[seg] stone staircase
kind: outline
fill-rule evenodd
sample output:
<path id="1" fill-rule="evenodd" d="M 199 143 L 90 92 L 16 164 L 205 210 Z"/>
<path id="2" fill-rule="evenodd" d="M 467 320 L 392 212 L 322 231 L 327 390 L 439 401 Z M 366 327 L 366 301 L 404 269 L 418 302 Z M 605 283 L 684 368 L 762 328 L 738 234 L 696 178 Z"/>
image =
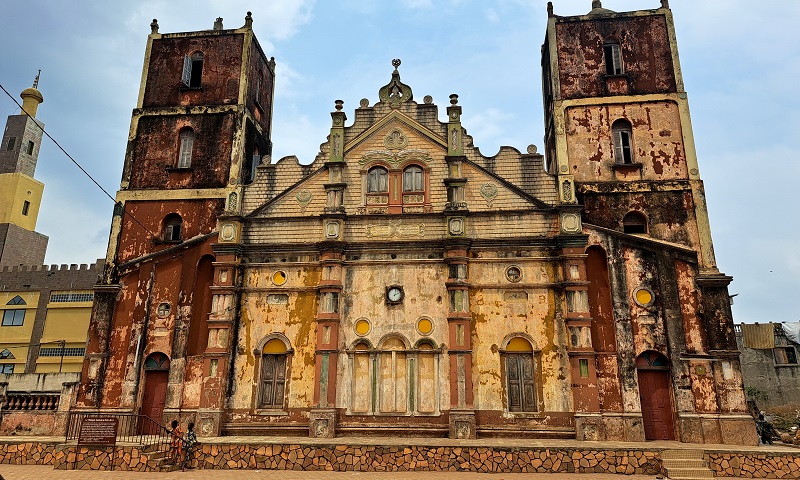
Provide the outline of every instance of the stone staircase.
<path id="1" fill-rule="evenodd" d="M 713 479 L 714 475 L 703 459 L 704 450 L 680 449 L 675 450 L 665 450 L 661 452 L 662 463 L 669 479 L 674 480 L 692 480 Z"/>
<path id="2" fill-rule="evenodd" d="M 169 452 L 154 446 L 144 447 L 143 452 L 148 459 L 147 464 L 156 471 L 161 472 L 172 472 L 180 469 L 180 466 L 172 464 Z"/>

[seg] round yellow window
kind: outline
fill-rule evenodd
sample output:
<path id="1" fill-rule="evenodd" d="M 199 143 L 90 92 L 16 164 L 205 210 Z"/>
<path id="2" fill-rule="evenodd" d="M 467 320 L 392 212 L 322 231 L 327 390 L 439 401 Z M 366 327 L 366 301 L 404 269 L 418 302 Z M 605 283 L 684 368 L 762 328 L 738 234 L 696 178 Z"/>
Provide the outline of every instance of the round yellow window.
<path id="1" fill-rule="evenodd" d="M 355 331 L 359 336 L 363 336 L 368 334 L 371 328 L 369 321 L 365 319 L 358 319 L 355 325 Z"/>
<path id="2" fill-rule="evenodd" d="M 272 277 L 272 280 L 275 285 L 282 285 L 286 283 L 287 279 L 286 273 L 282 271 L 275 271 Z"/>
<path id="3" fill-rule="evenodd" d="M 429 335 L 433 329 L 433 325 L 431 320 L 427 318 L 421 318 L 417 324 L 417 328 L 420 334 L 425 335 Z"/>
<path id="4" fill-rule="evenodd" d="M 634 296 L 636 303 L 642 306 L 648 306 L 652 303 L 654 298 L 652 293 L 649 289 L 641 288 L 635 291 Z"/>

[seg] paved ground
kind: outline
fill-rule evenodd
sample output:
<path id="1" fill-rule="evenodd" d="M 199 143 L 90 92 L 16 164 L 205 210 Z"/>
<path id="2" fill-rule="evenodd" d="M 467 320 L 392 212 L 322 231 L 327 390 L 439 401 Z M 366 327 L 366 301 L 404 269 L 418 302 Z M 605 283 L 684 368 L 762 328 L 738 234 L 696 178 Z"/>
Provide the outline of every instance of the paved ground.
<path id="1" fill-rule="evenodd" d="M 125 479 L 142 480 L 169 478 L 192 480 L 243 480 L 247 479 L 294 480 L 328 479 L 335 480 L 488 480 L 654 480 L 655 476 L 635 475 L 569 474 L 482 474 L 467 472 L 392 472 L 388 473 L 368 472 L 310 472 L 259 470 L 189 470 L 184 472 L 156 473 L 89 471 L 74 471 L 56 470 L 46 466 L 32 466 L 0 465 L 0 475 L 6 480 L 121 480 Z"/>

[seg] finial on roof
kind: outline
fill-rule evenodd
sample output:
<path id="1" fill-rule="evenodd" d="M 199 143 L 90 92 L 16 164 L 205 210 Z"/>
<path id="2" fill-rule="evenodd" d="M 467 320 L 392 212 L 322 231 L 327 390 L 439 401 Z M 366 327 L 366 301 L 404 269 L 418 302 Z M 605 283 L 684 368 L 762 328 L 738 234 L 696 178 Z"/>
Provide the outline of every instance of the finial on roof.
<path id="1" fill-rule="evenodd" d="M 394 68 L 391 81 L 379 90 L 379 100 L 382 102 L 388 102 L 392 108 L 397 108 L 402 103 L 413 100 L 413 96 L 411 88 L 400 81 L 400 76 L 398 68 L 401 64 L 401 59 L 393 59 L 392 64 Z"/>
<path id="2" fill-rule="evenodd" d="M 158 33 L 159 25 L 157 19 L 154 18 L 151 23 L 150 25 L 152 34 L 156 34 Z"/>
<path id="3" fill-rule="evenodd" d="M 593 0 L 592 3 L 592 7 L 593 9 L 598 8 L 602 8 L 602 4 L 601 0 Z"/>
<path id="4" fill-rule="evenodd" d="M 253 21 L 252 14 L 250 11 L 248 11 L 245 18 L 245 23 L 244 27 L 247 28 L 251 28 L 252 30 L 252 25 Z"/>
<path id="5" fill-rule="evenodd" d="M 456 94 L 452 94 L 449 96 L 450 100 L 450 104 L 452 105 L 456 105 L 458 102 L 458 95 Z"/>
<path id="6" fill-rule="evenodd" d="M 553 16 L 553 6 L 552 1 L 548 1 L 547 6 L 547 10 L 548 16 Z"/>
<path id="7" fill-rule="evenodd" d="M 661 0 L 661 6 L 662 8 L 669 9 L 669 0 Z"/>
<path id="8" fill-rule="evenodd" d="M 41 70 L 39 70 L 36 76 L 32 87 L 27 88 L 21 92 L 20 96 L 23 101 L 22 107 L 23 113 L 25 113 L 31 117 L 35 118 L 39 104 L 43 103 L 43 96 L 37 89 L 39 81 Z"/>
<path id="9" fill-rule="evenodd" d="M 343 107 L 343 100 L 335 100 L 335 107 L 336 111 L 341 111 Z"/>
<path id="10" fill-rule="evenodd" d="M 217 17 L 214 23 L 213 28 L 215 30 L 223 30 L 223 18 L 221 17 Z"/>

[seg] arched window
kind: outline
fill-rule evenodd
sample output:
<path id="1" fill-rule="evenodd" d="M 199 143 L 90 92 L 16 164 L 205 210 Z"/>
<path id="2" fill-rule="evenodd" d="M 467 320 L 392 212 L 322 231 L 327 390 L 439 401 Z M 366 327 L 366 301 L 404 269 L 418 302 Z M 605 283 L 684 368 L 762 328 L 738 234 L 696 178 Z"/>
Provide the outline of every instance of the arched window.
<path id="1" fill-rule="evenodd" d="M 186 55 L 184 58 L 184 63 L 182 75 L 182 81 L 185 86 L 191 88 L 199 88 L 201 84 L 204 56 L 202 52 L 196 52 L 190 56 Z"/>
<path id="2" fill-rule="evenodd" d="M 647 234 L 647 219 L 642 213 L 631 211 L 624 216 L 623 221 L 623 229 L 624 233 L 637 234 Z"/>
<path id="3" fill-rule="evenodd" d="M 266 342 L 262 350 L 261 368 L 260 379 L 260 389 L 259 408 L 283 408 L 284 402 L 286 379 L 287 354 L 288 350 L 284 342 L 276 337 Z"/>
<path id="4" fill-rule="evenodd" d="M 627 120 L 619 119 L 612 124 L 612 133 L 613 139 L 615 160 L 617 164 L 629 164 L 634 163 L 633 159 L 632 140 L 632 129 L 631 125 Z"/>
<path id="5" fill-rule="evenodd" d="M 513 412 L 531 412 L 537 410 L 534 374 L 534 362 L 533 349 L 529 341 L 521 337 L 514 337 L 507 344 L 504 355 L 508 402 L 508 411 Z"/>
<path id="6" fill-rule="evenodd" d="M 7 309 L 3 311 L 2 326 L 23 326 L 25 314 L 25 309 Z M 11 306 L 22 305 L 26 305 L 26 302 L 18 294 L 6 304 Z"/>
<path id="7" fill-rule="evenodd" d="M 164 241 L 169 242 L 178 242 L 181 240 L 182 228 L 182 217 L 176 213 L 171 213 L 164 218 L 163 227 Z"/>
<path id="8" fill-rule="evenodd" d="M 178 161 L 177 166 L 179 168 L 191 168 L 192 154 L 194 138 L 194 131 L 190 128 L 186 128 L 181 131 L 179 137 L 180 144 Z"/>
<path id="9" fill-rule="evenodd" d="M 168 371 L 170 367 L 170 362 L 169 357 L 165 354 L 161 352 L 154 352 L 147 357 L 145 361 L 144 368 L 145 370 L 162 371 Z"/>
<path id="10" fill-rule="evenodd" d="M 419 166 L 413 165 L 406 168 L 403 172 L 403 192 L 420 192 L 424 190 L 424 181 L 423 170 Z"/>
<path id="11" fill-rule="evenodd" d="M 373 193 L 388 192 L 388 171 L 382 167 L 375 167 L 369 170 L 367 178 L 367 193 Z"/>
<path id="12" fill-rule="evenodd" d="M 606 42 L 603 48 L 604 50 L 604 57 L 607 75 L 620 75 L 624 73 L 620 45 L 615 41 Z"/>

